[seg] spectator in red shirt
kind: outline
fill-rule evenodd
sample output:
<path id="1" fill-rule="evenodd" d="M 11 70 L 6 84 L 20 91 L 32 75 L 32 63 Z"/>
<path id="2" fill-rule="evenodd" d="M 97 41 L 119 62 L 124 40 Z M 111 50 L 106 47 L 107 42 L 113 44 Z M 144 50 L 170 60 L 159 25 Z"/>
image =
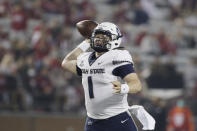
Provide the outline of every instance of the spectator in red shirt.
<path id="1" fill-rule="evenodd" d="M 162 28 L 160 32 L 159 32 L 157 37 L 158 39 L 161 51 L 162 54 L 176 54 L 176 46 L 170 41 L 168 36 L 167 36 L 163 30 Z"/>
<path id="2" fill-rule="evenodd" d="M 167 127 L 167 131 L 194 131 L 194 125 L 192 117 L 192 113 L 190 109 L 186 106 L 185 105 L 183 100 L 178 100 L 176 105 L 171 109 L 168 115 L 169 122 L 168 123 Z"/>
<path id="3" fill-rule="evenodd" d="M 25 31 L 26 33 L 27 23 L 28 21 L 27 16 L 24 9 L 23 9 L 22 5 L 18 4 L 16 4 L 13 6 L 13 10 L 11 12 L 11 29 L 12 29 L 10 33 L 10 39 L 14 40 L 19 39 L 24 39 L 22 40 L 26 39 L 26 36 L 27 38 Z"/>
<path id="4" fill-rule="evenodd" d="M 25 11 L 21 5 L 19 4 L 15 4 L 17 5 L 14 5 L 11 15 L 11 26 L 13 30 L 18 31 L 25 30 L 27 26 L 27 17 L 25 13 Z"/>

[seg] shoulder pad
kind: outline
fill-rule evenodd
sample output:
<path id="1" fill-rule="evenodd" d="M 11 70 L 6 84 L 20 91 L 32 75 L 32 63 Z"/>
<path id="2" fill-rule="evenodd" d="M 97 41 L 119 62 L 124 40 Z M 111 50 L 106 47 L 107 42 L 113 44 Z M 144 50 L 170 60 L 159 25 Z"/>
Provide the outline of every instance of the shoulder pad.
<path id="1" fill-rule="evenodd" d="M 113 65 L 127 64 L 132 63 L 133 65 L 133 61 L 132 58 L 130 54 L 127 50 L 114 50 L 115 55 L 116 54 L 112 62 Z"/>

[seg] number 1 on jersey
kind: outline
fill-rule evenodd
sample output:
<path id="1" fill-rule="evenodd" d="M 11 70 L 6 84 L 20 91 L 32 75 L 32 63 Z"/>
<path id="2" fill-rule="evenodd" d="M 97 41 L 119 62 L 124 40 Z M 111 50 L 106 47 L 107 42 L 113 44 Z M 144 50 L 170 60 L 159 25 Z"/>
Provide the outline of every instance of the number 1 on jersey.
<path id="1" fill-rule="evenodd" d="M 88 83 L 89 95 L 90 99 L 94 98 L 93 87 L 92 77 L 90 76 L 88 76 Z"/>

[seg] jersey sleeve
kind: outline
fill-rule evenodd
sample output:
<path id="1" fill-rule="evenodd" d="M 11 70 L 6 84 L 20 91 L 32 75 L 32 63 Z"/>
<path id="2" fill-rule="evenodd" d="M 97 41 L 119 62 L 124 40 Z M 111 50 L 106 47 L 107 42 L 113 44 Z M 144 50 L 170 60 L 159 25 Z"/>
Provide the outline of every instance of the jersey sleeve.
<path id="1" fill-rule="evenodd" d="M 77 57 L 77 62 L 76 69 L 77 75 L 82 76 L 82 69 L 84 68 L 85 60 L 87 57 L 87 55 L 88 57 L 91 52 L 85 52 L 81 54 Z"/>
<path id="2" fill-rule="evenodd" d="M 113 75 L 120 77 L 123 79 L 125 76 L 131 73 L 134 73 L 135 72 L 134 68 L 134 64 L 131 56 L 129 52 L 125 50 L 124 51 L 120 51 L 113 60 L 112 63 L 114 67 L 113 71 L 112 72 Z"/>

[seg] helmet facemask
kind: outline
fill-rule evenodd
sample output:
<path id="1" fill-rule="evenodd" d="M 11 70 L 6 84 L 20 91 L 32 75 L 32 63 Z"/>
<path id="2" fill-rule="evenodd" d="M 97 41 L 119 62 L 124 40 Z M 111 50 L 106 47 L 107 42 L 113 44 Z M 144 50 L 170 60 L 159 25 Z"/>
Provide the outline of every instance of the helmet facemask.
<path id="1" fill-rule="evenodd" d="M 106 52 L 108 51 L 119 47 L 121 42 L 122 36 L 120 32 L 120 31 L 117 26 L 112 23 L 106 22 L 99 24 L 95 29 L 92 34 L 91 41 L 91 48 L 95 50 L 97 52 Z M 99 36 L 100 42 L 102 41 L 102 44 L 99 44 L 95 41 L 98 40 L 97 37 L 100 33 L 101 37 L 102 35 L 101 40 Z M 105 39 L 105 37 L 107 38 L 109 39 Z"/>
<path id="2" fill-rule="evenodd" d="M 107 32 L 98 30 L 97 31 L 96 30 L 91 38 L 91 48 L 92 48 L 97 52 L 107 52 L 110 47 L 111 35 L 109 33 L 111 32 Z"/>
<path id="3" fill-rule="evenodd" d="M 94 30 L 92 34 L 91 41 L 91 48 L 93 49 L 97 52 L 105 52 L 119 47 L 121 42 L 122 38 L 121 39 L 122 36 L 119 29 L 115 24 L 108 22 L 104 22 L 100 24 L 94 29 Z M 96 44 L 95 43 L 95 39 L 97 34 L 102 34 L 102 35 L 107 37 L 111 39 L 108 39 L 107 41 L 103 39 L 103 44 L 100 45 Z"/>

